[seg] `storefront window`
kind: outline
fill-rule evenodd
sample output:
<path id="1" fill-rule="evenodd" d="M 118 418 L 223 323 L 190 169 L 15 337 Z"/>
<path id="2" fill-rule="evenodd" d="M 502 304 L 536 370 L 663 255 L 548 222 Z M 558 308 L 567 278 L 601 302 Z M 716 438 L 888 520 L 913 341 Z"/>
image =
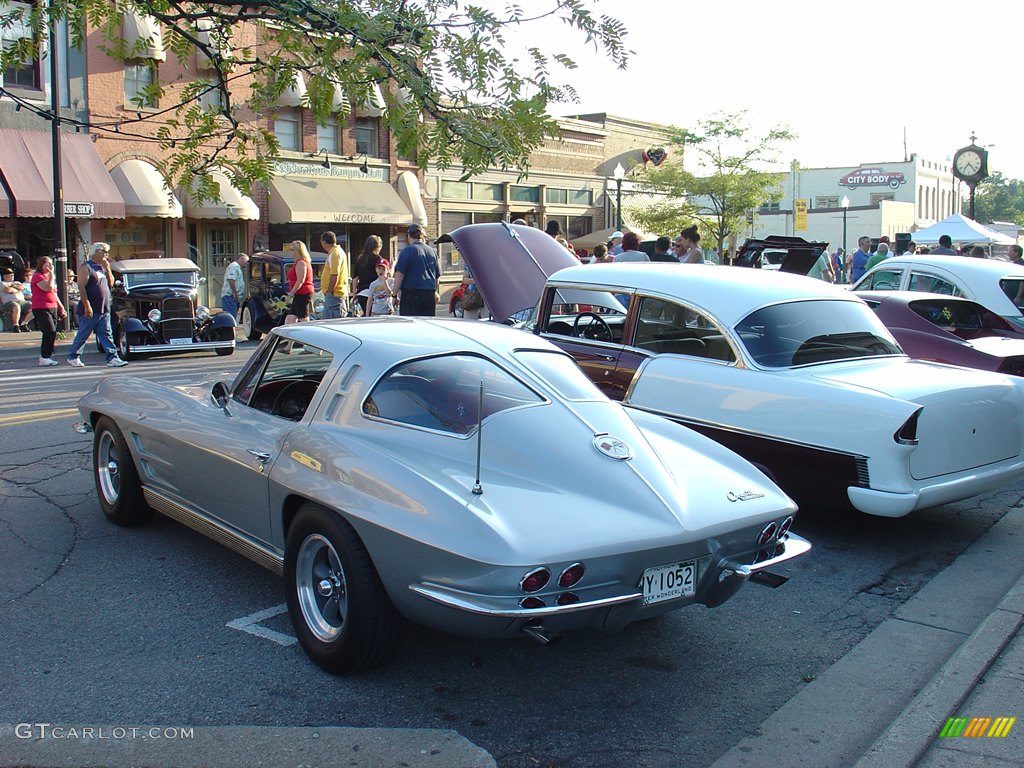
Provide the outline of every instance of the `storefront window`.
<path id="1" fill-rule="evenodd" d="M 156 77 L 156 69 L 155 62 L 149 60 L 126 63 L 124 77 L 125 103 L 137 107 L 156 107 L 156 100 L 151 93 L 147 93 L 147 89 L 154 84 Z"/>
<path id="2" fill-rule="evenodd" d="M 568 189 L 547 188 L 545 194 L 545 202 L 548 204 L 566 204 L 568 197 Z"/>
<path id="3" fill-rule="evenodd" d="M 510 200 L 513 202 L 520 202 L 539 203 L 540 199 L 540 190 L 538 186 L 531 187 L 514 185 L 510 187 Z"/>
<path id="4" fill-rule="evenodd" d="M 441 187 L 441 197 L 451 199 L 469 199 L 471 196 L 471 184 L 468 182 L 442 180 Z"/>
<path id="5" fill-rule="evenodd" d="M 317 151 L 325 150 L 331 154 L 340 154 L 339 129 L 338 120 L 335 115 L 331 115 L 326 118 L 326 125 L 317 125 Z"/>
<path id="6" fill-rule="evenodd" d="M 292 109 L 284 109 L 274 115 L 274 132 L 282 150 L 289 150 L 296 151 L 300 149 L 300 126 L 298 112 Z"/>
<path id="7" fill-rule="evenodd" d="M 475 200 L 479 200 L 500 202 L 503 201 L 503 185 L 499 183 L 489 183 L 473 182 L 472 197 Z"/>
<path id="8" fill-rule="evenodd" d="M 572 205 L 586 206 L 589 207 L 593 205 L 593 190 L 589 189 L 584 189 L 580 190 L 569 190 L 569 196 L 568 203 Z"/>
<path id="9" fill-rule="evenodd" d="M 377 118 L 371 118 L 357 118 L 355 127 L 356 147 L 356 153 L 362 155 L 366 155 L 370 157 L 379 157 L 378 122 Z"/>

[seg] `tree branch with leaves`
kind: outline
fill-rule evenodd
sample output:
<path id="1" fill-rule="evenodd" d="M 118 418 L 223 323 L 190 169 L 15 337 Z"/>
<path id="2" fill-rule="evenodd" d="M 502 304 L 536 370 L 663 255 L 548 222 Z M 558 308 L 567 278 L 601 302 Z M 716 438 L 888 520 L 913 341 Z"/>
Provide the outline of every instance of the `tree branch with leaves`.
<path id="1" fill-rule="evenodd" d="M 789 128 L 777 126 L 760 135 L 753 133 L 746 120 L 746 112 L 730 114 L 719 113 L 701 122 L 693 129 L 678 129 L 670 132 L 667 139 L 675 151 L 670 153 L 670 160 L 658 167 L 642 168 L 635 177 L 640 188 L 665 196 L 665 201 L 632 212 L 638 223 L 647 231 L 662 233 L 676 233 L 687 226 L 696 222 L 704 240 L 716 243 L 720 253 L 733 234 L 739 234 L 749 221 L 748 217 L 764 203 L 781 199 L 783 193 L 781 187 L 782 174 L 768 169 L 778 161 L 781 145 L 797 138 Z"/>
<path id="2" fill-rule="evenodd" d="M 163 169 L 172 186 L 183 183 L 205 197 L 215 192 L 208 174 L 214 166 L 227 169 L 241 188 L 268 181 L 280 149 L 268 122 L 282 95 L 301 72 L 307 84 L 308 107 L 320 125 L 339 110 L 334 96 L 339 89 L 356 108 L 371 103 L 378 88 L 386 101 L 380 122 L 393 135 L 399 155 L 416 158 L 420 166 L 459 167 L 467 177 L 490 168 L 527 170 L 530 154 L 558 130 L 547 110 L 550 102 L 575 100 L 575 90 L 558 80 L 579 66 L 569 55 L 527 47 L 518 57 L 505 40 L 510 29 L 559 22 L 595 51 L 624 69 L 629 56 L 623 23 L 589 9 L 593 0 L 532 0 L 527 9 L 511 2 L 496 11 L 465 0 L 279 0 L 272 2 L 196 3 L 166 0 L 54 0 L 50 3 L 31 4 L 0 17 L 0 26 L 27 25 L 35 34 L 4 47 L 0 57 L 2 67 L 37 58 L 53 22 L 66 20 L 71 45 L 82 49 L 90 35 L 100 34 L 104 51 L 118 62 L 132 61 L 139 56 L 121 35 L 124 12 L 158 20 L 167 52 L 185 67 L 197 53 L 212 63 L 210 78 L 188 82 L 156 82 L 142 95 L 160 109 L 140 111 L 136 117 L 92 116 L 79 127 L 157 141 L 166 153 Z M 212 89 L 220 92 L 219 99 L 204 99 Z"/>

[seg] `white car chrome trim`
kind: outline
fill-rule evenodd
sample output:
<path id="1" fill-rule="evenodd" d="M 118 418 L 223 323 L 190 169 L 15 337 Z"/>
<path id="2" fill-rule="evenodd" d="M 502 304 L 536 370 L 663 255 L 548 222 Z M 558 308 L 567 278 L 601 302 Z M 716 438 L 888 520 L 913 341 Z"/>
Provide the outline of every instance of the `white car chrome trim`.
<path id="1" fill-rule="evenodd" d="M 191 342 L 187 344 L 163 344 L 141 345 L 131 344 L 129 349 L 133 352 L 154 351 L 175 351 L 203 349 L 231 348 L 235 347 L 235 340 L 228 341 L 206 342 Z"/>
<path id="2" fill-rule="evenodd" d="M 765 560 L 752 564 L 740 564 L 729 561 L 722 561 L 719 567 L 724 570 L 731 571 L 747 576 L 757 573 L 807 553 L 811 548 L 811 542 L 795 534 L 789 533 L 777 543 L 776 547 L 781 546 L 784 551 Z"/>

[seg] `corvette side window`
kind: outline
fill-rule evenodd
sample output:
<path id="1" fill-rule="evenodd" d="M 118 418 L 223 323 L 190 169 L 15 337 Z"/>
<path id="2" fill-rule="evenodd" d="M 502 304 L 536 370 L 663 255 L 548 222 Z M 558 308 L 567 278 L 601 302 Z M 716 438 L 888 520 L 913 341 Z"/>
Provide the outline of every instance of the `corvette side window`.
<path id="1" fill-rule="evenodd" d="M 260 373 L 247 404 L 252 408 L 289 420 L 298 421 L 303 418 L 313 398 L 333 359 L 332 355 L 324 350 L 297 342 L 291 342 L 278 338 L 266 365 L 260 369 L 254 367 L 254 373 Z M 236 398 L 243 392 L 244 387 L 239 389 Z"/>

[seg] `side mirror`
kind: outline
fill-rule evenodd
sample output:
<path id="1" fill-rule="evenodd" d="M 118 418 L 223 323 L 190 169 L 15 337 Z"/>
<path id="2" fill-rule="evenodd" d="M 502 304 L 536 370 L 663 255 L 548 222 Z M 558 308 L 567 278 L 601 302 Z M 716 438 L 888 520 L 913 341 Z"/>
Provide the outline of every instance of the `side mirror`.
<path id="1" fill-rule="evenodd" d="M 227 384 L 222 381 L 218 381 L 212 386 L 211 393 L 211 399 L 213 403 L 222 409 L 227 417 L 231 417 L 232 415 L 229 410 L 228 405 L 230 397 L 230 393 Z"/>
<path id="2" fill-rule="evenodd" d="M 198 280 L 198 285 L 203 285 L 207 283 L 207 278 L 205 277 L 199 277 Z"/>

